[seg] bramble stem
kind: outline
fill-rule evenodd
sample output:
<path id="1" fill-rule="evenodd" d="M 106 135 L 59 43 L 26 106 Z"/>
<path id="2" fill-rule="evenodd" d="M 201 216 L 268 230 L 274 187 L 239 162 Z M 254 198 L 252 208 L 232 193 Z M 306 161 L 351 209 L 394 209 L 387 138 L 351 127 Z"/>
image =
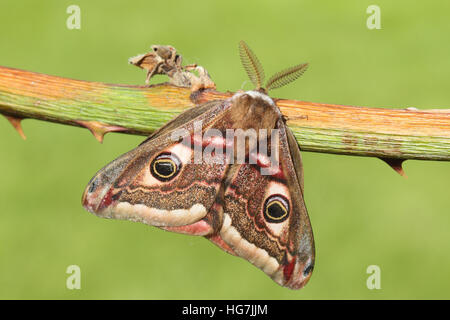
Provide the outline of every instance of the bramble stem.
<path id="1" fill-rule="evenodd" d="M 147 135 L 184 110 L 196 104 L 190 99 L 190 89 L 163 84 L 149 87 L 119 85 L 75 80 L 4 67 L 0 67 L 0 113 L 13 118 L 29 118 L 79 126 L 87 122 L 100 123 L 115 129 L 106 131 L 118 131 L 117 127 L 122 127 L 125 133 Z M 450 110 L 415 110 L 372 108 L 315 103 L 300 101 L 277 99 L 276 103 L 288 120 L 287 124 L 291 128 L 300 144 L 302 150 L 306 151 L 400 159 L 450 160 Z M 206 91 L 196 95 L 196 102 L 227 98 L 232 94 L 213 91 Z"/>

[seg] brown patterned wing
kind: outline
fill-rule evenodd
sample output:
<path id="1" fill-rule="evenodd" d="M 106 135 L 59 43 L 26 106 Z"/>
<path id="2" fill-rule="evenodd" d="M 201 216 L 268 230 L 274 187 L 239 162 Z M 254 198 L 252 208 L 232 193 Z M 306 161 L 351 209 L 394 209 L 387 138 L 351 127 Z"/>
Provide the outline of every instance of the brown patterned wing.
<path id="1" fill-rule="evenodd" d="M 303 176 L 299 148 L 292 135 L 281 119 L 276 123 L 279 130 L 279 164 L 270 176 L 261 173 L 261 166 L 248 164 L 232 165 L 227 175 L 223 204 L 223 223 L 220 233 L 220 240 L 224 245 L 218 244 L 224 249 L 246 259 L 256 266 L 261 269 L 280 285 L 295 289 L 303 287 L 309 279 L 314 265 L 314 243 L 312 231 L 303 196 Z M 213 239 L 217 243 L 217 237 Z"/>
<path id="2" fill-rule="evenodd" d="M 148 139 L 136 148 L 115 160 L 99 171 L 87 186 L 83 196 L 83 206 L 89 211 L 101 217 L 123 219 L 141 222 L 146 224 L 180 231 L 186 233 L 204 235 L 212 232 L 212 225 L 219 223 L 206 218 L 207 214 L 214 204 L 227 168 L 227 164 L 194 164 L 194 131 L 196 123 L 201 123 L 203 130 L 214 125 L 220 119 L 220 115 L 230 107 L 230 103 L 223 100 L 206 103 L 186 111 L 157 131 Z"/>

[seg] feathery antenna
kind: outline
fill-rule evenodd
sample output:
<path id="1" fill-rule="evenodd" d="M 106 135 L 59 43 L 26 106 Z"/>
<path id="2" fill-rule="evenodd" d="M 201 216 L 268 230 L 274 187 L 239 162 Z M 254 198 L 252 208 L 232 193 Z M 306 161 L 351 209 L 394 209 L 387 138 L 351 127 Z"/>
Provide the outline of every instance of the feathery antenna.
<path id="1" fill-rule="evenodd" d="M 256 56 L 253 52 L 244 41 L 241 40 L 239 43 L 239 49 L 240 53 L 241 61 L 250 79 L 255 86 L 257 90 L 261 89 L 265 77 L 263 68 L 260 62 Z"/>
<path id="2" fill-rule="evenodd" d="M 300 77 L 308 68 L 308 63 L 300 64 L 286 69 L 276 73 L 267 81 L 265 89 L 262 86 L 265 77 L 263 68 L 257 57 L 245 42 L 241 40 L 239 43 L 239 48 L 241 61 L 250 79 L 255 86 L 255 90 L 262 91 L 266 93 L 270 90 L 279 88 L 286 85 Z"/>
<path id="3" fill-rule="evenodd" d="M 279 88 L 295 80 L 301 76 L 306 70 L 308 67 L 308 63 L 304 63 L 306 64 L 302 64 L 294 66 L 276 73 L 270 78 L 266 84 L 266 90 L 269 91 L 269 90 Z"/>

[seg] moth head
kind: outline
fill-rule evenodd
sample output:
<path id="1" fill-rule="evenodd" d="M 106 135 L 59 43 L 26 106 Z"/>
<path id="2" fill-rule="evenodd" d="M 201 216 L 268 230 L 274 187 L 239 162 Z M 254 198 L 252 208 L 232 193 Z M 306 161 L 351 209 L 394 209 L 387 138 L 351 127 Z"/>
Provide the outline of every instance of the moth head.
<path id="1" fill-rule="evenodd" d="M 161 58 L 166 60 L 171 58 L 175 53 L 176 55 L 176 50 L 172 46 L 160 45 L 152 45 L 151 47 L 152 51 L 156 53 Z"/>
<path id="2" fill-rule="evenodd" d="M 244 41 L 240 41 L 239 46 L 240 56 L 243 66 L 252 82 L 255 86 L 257 91 L 267 94 L 268 91 L 284 86 L 300 77 L 305 72 L 308 67 L 308 63 L 300 64 L 283 70 L 274 74 L 266 83 L 265 88 L 263 85 L 265 77 L 264 70 L 260 62 L 254 53 Z"/>

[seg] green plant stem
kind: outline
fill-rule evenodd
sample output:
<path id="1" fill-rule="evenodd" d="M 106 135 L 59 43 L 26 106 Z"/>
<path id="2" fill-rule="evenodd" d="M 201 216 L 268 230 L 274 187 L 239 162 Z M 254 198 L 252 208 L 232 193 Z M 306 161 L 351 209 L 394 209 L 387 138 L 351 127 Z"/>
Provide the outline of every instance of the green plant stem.
<path id="1" fill-rule="evenodd" d="M 148 135 L 182 111 L 208 100 L 229 98 L 230 94 L 213 91 L 206 91 L 196 95 L 195 102 L 190 98 L 191 93 L 189 89 L 164 84 L 149 87 L 139 86 L 128 86 L 75 80 L 4 67 L 0 67 L 0 113 L 13 118 L 31 118 L 71 125 L 84 126 L 80 123 L 97 123 L 99 131 L 120 131 L 131 134 Z M 399 159 L 450 160 L 450 110 L 415 110 L 357 107 L 276 99 L 276 103 L 288 120 L 287 124 L 293 131 L 301 147 L 305 151 Z"/>

